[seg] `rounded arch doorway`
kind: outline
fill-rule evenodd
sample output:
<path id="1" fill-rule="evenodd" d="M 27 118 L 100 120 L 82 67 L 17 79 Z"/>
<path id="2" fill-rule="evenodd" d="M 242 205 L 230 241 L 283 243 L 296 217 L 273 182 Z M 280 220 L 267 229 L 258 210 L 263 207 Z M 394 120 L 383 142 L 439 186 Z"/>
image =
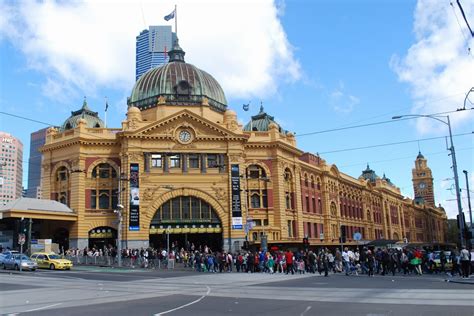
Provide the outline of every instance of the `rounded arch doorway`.
<path id="1" fill-rule="evenodd" d="M 151 247 L 159 249 L 167 249 L 169 239 L 169 245 L 170 249 L 179 250 L 183 248 L 187 250 L 203 250 L 206 245 L 213 251 L 221 250 L 223 242 L 222 231 L 222 224 L 215 209 L 207 202 L 199 198 L 192 196 L 178 196 L 163 203 L 156 211 L 151 221 L 149 241 Z"/>
<path id="2" fill-rule="evenodd" d="M 100 227 L 96 227 L 88 232 L 89 240 L 88 247 L 91 249 L 95 248 L 96 249 L 104 249 L 116 245 L 117 233 L 116 229 L 109 227 L 104 226 Z"/>

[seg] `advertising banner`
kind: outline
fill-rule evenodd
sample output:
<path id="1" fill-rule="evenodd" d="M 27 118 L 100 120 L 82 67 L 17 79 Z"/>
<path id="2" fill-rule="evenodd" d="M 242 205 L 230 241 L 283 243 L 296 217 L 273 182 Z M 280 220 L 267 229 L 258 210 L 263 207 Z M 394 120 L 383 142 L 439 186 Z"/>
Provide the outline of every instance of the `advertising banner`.
<path id="1" fill-rule="evenodd" d="M 232 229 L 243 229 L 242 219 L 241 200 L 240 189 L 240 185 L 239 164 L 231 164 L 231 186 L 232 198 L 231 202 L 232 214 Z"/>
<path id="2" fill-rule="evenodd" d="M 130 166 L 130 195 L 129 228 L 130 231 L 139 231 L 139 206 L 140 202 L 139 187 L 139 164 L 133 163 Z"/>

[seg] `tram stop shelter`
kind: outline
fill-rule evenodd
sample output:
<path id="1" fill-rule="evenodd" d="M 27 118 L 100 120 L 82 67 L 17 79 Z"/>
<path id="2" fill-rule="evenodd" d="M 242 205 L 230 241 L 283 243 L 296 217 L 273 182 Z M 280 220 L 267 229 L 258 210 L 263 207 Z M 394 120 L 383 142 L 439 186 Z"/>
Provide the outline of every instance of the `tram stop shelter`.
<path id="1" fill-rule="evenodd" d="M 67 206 L 59 202 L 51 200 L 27 198 L 23 197 L 10 202 L 4 205 L 0 206 L 0 245 L 4 248 L 8 247 L 12 249 L 18 248 L 18 234 L 23 233 L 28 236 L 31 236 L 31 240 L 44 239 L 51 239 L 55 242 L 62 245 L 68 242 L 70 230 L 77 220 L 77 214 Z M 29 239 L 25 243 L 30 244 Z"/>

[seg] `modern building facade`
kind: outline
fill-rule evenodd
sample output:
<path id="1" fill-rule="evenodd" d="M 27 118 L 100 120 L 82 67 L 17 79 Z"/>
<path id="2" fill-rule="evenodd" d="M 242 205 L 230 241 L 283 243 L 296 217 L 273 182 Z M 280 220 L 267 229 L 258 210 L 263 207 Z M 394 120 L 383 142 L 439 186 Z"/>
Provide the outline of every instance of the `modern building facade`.
<path id="1" fill-rule="evenodd" d="M 443 208 L 406 198 L 385 175 L 381 178 L 368 166 L 358 178 L 340 172 L 336 165 L 329 163 L 321 157 L 298 149 L 294 134 L 283 129 L 263 108 L 244 126 L 239 124 L 236 113 L 229 108 L 222 88 L 213 76 L 184 61 L 184 52 L 176 41 L 165 65 L 150 70 L 138 79 L 129 98 L 127 116 L 119 128 L 104 128 L 99 117 L 84 106 L 64 122 L 61 129 L 49 128 L 43 148 L 42 177 L 43 198 L 65 203 L 74 213 L 52 213 L 47 215 L 50 220 L 45 230 L 36 234 L 37 238 L 48 238 L 47 233 L 61 236 L 61 240 L 68 240 L 69 246 L 82 248 L 115 244 L 119 226 L 122 232 L 122 242 L 124 247 L 166 247 L 166 237 L 179 246 L 207 244 L 212 249 L 240 249 L 246 240 L 258 248 L 265 239 L 270 247 L 300 247 L 307 237 L 311 246 L 338 246 L 343 232 L 348 245 L 358 245 L 354 233 L 360 233 L 363 241 L 382 239 L 423 243 L 445 242 L 446 216 Z M 114 211 L 120 211 L 122 221 Z"/>
<path id="2" fill-rule="evenodd" d="M 46 132 L 47 128 L 44 128 L 35 132 L 31 133 L 30 138 L 30 148 L 28 164 L 28 187 L 26 193 L 26 197 L 33 198 L 41 199 L 42 194 L 41 187 L 41 167 L 42 155 L 39 149 L 45 144 L 46 136 Z"/>
<path id="3" fill-rule="evenodd" d="M 143 30 L 136 38 L 136 81 L 146 72 L 151 69 L 167 63 L 168 59 L 168 55 L 167 53 L 171 48 L 176 36 L 172 31 L 171 26 L 150 26 L 148 30 Z"/>
<path id="4" fill-rule="evenodd" d="M 0 132 L 0 141 L 1 145 L 0 160 L 0 204 L 6 204 L 9 202 L 19 198 L 22 196 L 23 163 L 23 145 L 20 140 L 8 133 L 4 132 Z"/>

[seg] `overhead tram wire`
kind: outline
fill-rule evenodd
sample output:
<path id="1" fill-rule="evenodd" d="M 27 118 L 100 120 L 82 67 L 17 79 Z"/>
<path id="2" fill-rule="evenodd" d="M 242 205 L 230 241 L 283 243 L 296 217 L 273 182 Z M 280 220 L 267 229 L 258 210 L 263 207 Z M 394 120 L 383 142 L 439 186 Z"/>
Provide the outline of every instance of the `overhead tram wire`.
<path id="1" fill-rule="evenodd" d="M 386 143 L 368 146 L 353 148 L 342 149 L 330 151 L 322 152 L 318 152 L 318 155 L 324 154 L 341 152 L 358 150 L 365 149 L 388 146 L 422 141 L 426 141 L 444 138 L 447 136 L 440 136 L 436 137 L 421 139 L 400 142 Z M 382 124 L 397 121 L 391 120 L 389 121 L 385 121 L 372 123 L 368 124 L 351 126 L 342 128 L 339 128 L 314 132 L 311 133 L 301 134 L 298 136 L 305 136 L 314 134 L 327 133 L 342 130 Z M 0 115 L 1 114 L 37 123 L 45 125 L 52 127 L 59 127 L 56 125 L 22 116 L 2 111 L 0 111 Z M 224 149 L 228 147 L 224 145 L 217 145 L 219 146 L 209 147 L 210 150 L 217 149 Z M 92 136 L 100 141 L 97 134 L 84 132 L 85 135 Z M 474 132 L 469 133 L 465 133 L 453 135 L 455 137 L 469 135 L 473 134 Z M 441 112 L 433 115 L 449 114 L 448 113 L 458 112 L 460 111 L 450 111 L 446 112 Z M 129 147 L 134 148 L 142 148 L 139 146 L 133 145 L 129 145 Z M 268 141 L 264 141 L 260 143 L 271 143 Z M 465 110 L 473 110 L 472 108 Z"/>
<path id="2" fill-rule="evenodd" d="M 471 48 L 469 45 L 469 40 L 464 32 L 460 22 L 458 18 L 452 1 L 450 1 L 450 5 L 452 9 L 452 11 L 454 15 L 456 20 L 459 27 L 459 29 L 465 42 L 467 48 L 468 54 L 472 56 L 471 49 Z"/>
<path id="3" fill-rule="evenodd" d="M 381 147 L 397 145 L 411 143 L 423 141 L 427 141 L 446 138 L 448 136 L 440 136 L 436 137 L 432 137 L 430 138 L 418 139 L 405 141 L 388 143 L 379 144 L 367 146 L 349 148 L 337 150 L 328 151 L 324 152 L 319 152 L 319 154 L 324 154 L 335 153 L 351 151 L 357 150 L 374 148 Z M 473 135 L 474 131 L 471 132 L 452 135 L 454 137 L 458 136 Z"/>
<path id="4" fill-rule="evenodd" d="M 366 127 L 385 124 L 389 123 L 398 122 L 406 120 L 410 120 L 412 118 L 401 118 L 403 119 L 395 120 L 397 121 L 391 120 L 383 121 L 371 123 L 356 125 L 350 126 L 331 129 L 323 130 L 312 132 L 304 133 L 300 134 L 296 134 L 295 137 L 300 137 L 326 133 L 351 129 Z M 454 111 L 450 111 L 435 113 L 431 115 L 441 115 L 462 112 L 458 110 L 452 110 Z M 473 108 L 469 109 L 463 109 L 462 111 L 474 110 L 473 109 Z"/>
<path id="5" fill-rule="evenodd" d="M 413 159 L 413 155 L 408 156 L 398 157 L 397 158 L 381 160 L 373 161 L 366 161 L 358 163 L 349 164 L 343 165 L 338 165 L 338 168 L 344 168 L 358 166 L 363 166 L 369 163 L 370 165 L 375 164 L 389 162 L 403 160 L 409 159 Z M 424 153 L 424 155 L 429 156 L 434 156 L 441 155 L 446 153 L 446 151 L 442 150 L 444 151 L 432 152 Z M 462 148 L 456 149 L 456 151 L 461 151 L 470 150 L 474 148 L 474 147 L 464 147 Z"/>
<path id="6" fill-rule="evenodd" d="M 362 122 L 369 121 L 373 119 L 377 119 L 383 117 L 392 116 L 392 114 L 397 113 L 401 110 L 406 110 L 411 108 L 411 106 L 407 106 L 409 107 L 398 108 L 393 110 L 392 111 L 377 115 L 362 119 L 363 120 L 354 121 L 345 125 L 343 125 L 340 127 L 352 126 L 353 124 L 357 124 Z M 465 92 L 460 92 L 458 93 L 449 95 L 442 98 L 435 99 L 431 100 L 428 100 L 423 103 L 423 107 L 429 104 L 438 103 L 445 100 L 453 98 L 460 95 L 465 95 Z"/>

